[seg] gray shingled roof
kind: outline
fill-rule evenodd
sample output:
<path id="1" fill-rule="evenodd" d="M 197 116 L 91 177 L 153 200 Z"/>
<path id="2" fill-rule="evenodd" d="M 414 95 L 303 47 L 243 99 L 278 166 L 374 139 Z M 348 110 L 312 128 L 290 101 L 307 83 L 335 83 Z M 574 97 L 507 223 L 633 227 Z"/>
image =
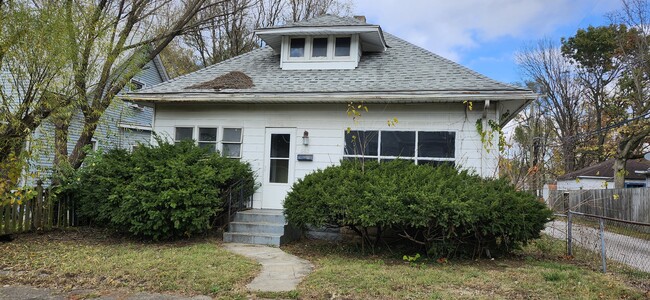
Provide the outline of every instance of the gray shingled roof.
<path id="1" fill-rule="evenodd" d="M 577 170 L 558 177 L 558 180 L 572 180 L 582 176 L 593 177 L 614 178 L 614 172 L 613 167 L 614 163 L 614 159 L 609 159 L 605 161 L 579 170 Z M 650 170 L 650 161 L 641 158 L 639 159 L 629 159 L 626 163 L 626 172 L 625 179 L 641 180 L 645 179 L 645 175 L 636 173 L 636 171 L 641 171 Z"/>
<path id="2" fill-rule="evenodd" d="M 354 18 L 348 17 L 340 17 L 327 14 L 322 16 L 312 19 L 289 23 L 272 27 L 269 28 L 278 28 L 301 27 L 315 27 L 338 26 L 360 26 L 358 25 L 376 26 L 376 25 L 363 22 Z"/>
<path id="3" fill-rule="evenodd" d="M 389 47 L 384 53 L 363 53 L 357 68 L 350 70 L 281 70 L 280 65 L 280 56 L 269 47 L 261 48 L 166 82 L 131 94 L 133 97 L 190 93 L 195 94 L 229 94 L 242 95 L 291 93 L 361 93 L 436 92 L 465 92 L 469 93 L 496 92 L 532 93 L 528 90 L 498 82 L 451 61 L 389 34 L 385 34 L 385 40 Z M 211 80 L 232 71 L 241 71 L 252 78 L 255 87 L 248 89 L 226 89 L 219 91 L 200 89 L 187 89 L 187 87 Z M 354 19 L 334 17 L 328 15 L 306 22 L 301 22 L 287 26 L 307 25 L 312 26 L 326 26 L 357 23 L 364 24 Z"/>

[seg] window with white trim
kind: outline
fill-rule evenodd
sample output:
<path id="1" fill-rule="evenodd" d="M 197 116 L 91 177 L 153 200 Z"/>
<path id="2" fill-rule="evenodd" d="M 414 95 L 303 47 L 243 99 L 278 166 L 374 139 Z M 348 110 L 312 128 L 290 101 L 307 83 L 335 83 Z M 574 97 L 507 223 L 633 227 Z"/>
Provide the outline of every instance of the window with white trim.
<path id="1" fill-rule="evenodd" d="M 354 130 L 349 132 L 345 131 L 345 144 L 344 157 L 347 159 L 355 159 L 388 161 L 396 159 L 403 159 L 410 160 L 418 164 L 438 165 L 445 164 L 454 165 L 455 157 L 455 132 L 437 131 L 360 131 Z"/>
<path id="2" fill-rule="evenodd" d="M 188 140 L 193 140 L 193 132 L 194 128 L 192 127 L 176 127 L 175 130 L 175 143 L 180 143 L 181 141 Z"/>
<path id="3" fill-rule="evenodd" d="M 334 56 L 339 57 L 348 57 L 350 56 L 351 48 L 351 37 L 336 37 L 335 40 L 335 45 Z"/>
<path id="4" fill-rule="evenodd" d="M 198 130 L 199 133 L 197 142 L 199 147 L 208 149 L 211 152 L 216 152 L 217 150 L 216 146 L 217 146 L 217 127 L 200 127 Z"/>
<path id="5" fill-rule="evenodd" d="M 225 127 L 227 128 L 223 128 L 222 149 L 222 153 L 225 157 L 236 158 L 241 158 L 242 146 L 242 128 L 229 128 Z"/>
<path id="6" fill-rule="evenodd" d="M 290 60 L 295 61 L 308 61 L 312 60 L 321 61 L 333 60 L 337 61 L 350 59 L 351 54 L 352 40 L 352 36 L 331 36 L 301 37 L 293 37 L 289 38 L 289 46 L 288 55 Z"/>
<path id="7" fill-rule="evenodd" d="M 305 55 L 306 42 L 306 38 L 291 38 L 290 41 L 290 47 L 289 51 L 290 53 L 290 57 L 295 58 L 304 57 Z"/>

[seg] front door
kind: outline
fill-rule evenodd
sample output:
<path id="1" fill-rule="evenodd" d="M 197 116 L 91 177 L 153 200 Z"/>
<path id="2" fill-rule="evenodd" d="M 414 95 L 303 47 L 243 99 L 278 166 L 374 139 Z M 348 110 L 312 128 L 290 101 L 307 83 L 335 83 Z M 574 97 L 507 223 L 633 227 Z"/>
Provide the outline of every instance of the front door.
<path id="1" fill-rule="evenodd" d="M 264 178 L 262 189 L 262 208 L 269 209 L 282 209 L 285 196 L 293 183 L 294 175 L 294 170 L 295 128 L 266 128 L 265 149 Z"/>

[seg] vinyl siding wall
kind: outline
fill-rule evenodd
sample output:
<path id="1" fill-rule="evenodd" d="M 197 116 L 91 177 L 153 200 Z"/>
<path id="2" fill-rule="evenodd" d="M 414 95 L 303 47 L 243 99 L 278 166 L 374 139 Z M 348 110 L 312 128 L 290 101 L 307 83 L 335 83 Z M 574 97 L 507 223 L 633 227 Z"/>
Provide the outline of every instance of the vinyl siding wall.
<path id="1" fill-rule="evenodd" d="M 140 109 L 129 106 L 130 102 L 114 99 L 100 120 L 94 136 L 98 147 L 103 149 L 120 148 L 130 149 L 130 147 L 139 143 L 149 143 L 151 139 L 151 131 L 122 128 L 119 124 L 151 128 L 153 119 L 153 108 L 144 106 Z M 46 179 L 50 174 L 54 158 L 54 126 L 49 120 L 45 120 L 41 126 L 36 130 L 29 146 L 35 153 L 34 158 L 31 163 L 30 172 L 34 173 L 40 178 Z M 134 80 L 144 84 L 145 88 L 162 82 L 161 76 L 153 62 L 149 62 L 138 75 L 134 76 Z M 81 112 L 77 112 L 73 117 L 70 127 L 68 143 L 68 152 L 71 153 L 80 134 L 83 124 L 83 116 Z"/>
<path id="2" fill-rule="evenodd" d="M 173 140 L 176 127 L 219 127 L 218 140 L 221 140 L 223 127 L 237 127 L 243 129 L 242 159 L 248 161 L 257 175 L 257 181 L 262 182 L 264 172 L 265 127 L 278 127 L 295 128 L 295 154 L 313 154 L 313 161 L 296 161 L 296 157 L 291 157 L 295 162 L 295 180 L 317 169 L 336 164 L 342 159 L 344 152 L 344 131 L 349 127 L 353 130 L 444 131 L 452 131 L 456 133 L 455 148 L 455 163 L 469 169 L 473 169 L 479 174 L 486 177 L 497 175 L 498 150 L 493 149 L 489 152 L 485 150 L 475 126 L 476 120 L 482 118 L 482 111 L 466 111 L 464 104 L 443 103 L 445 104 L 389 105 L 369 105 L 369 112 L 364 112 L 357 123 L 347 116 L 345 104 L 329 105 L 325 104 L 265 105 L 258 104 L 242 105 L 176 104 L 157 104 L 155 112 L 155 131 L 162 136 Z M 261 206 L 261 187 L 254 196 L 254 207 Z M 302 145 L 302 136 L 304 131 L 309 131 L 309 146 Z M 387 125 L 387 120 L 398 118 L 398 124 L 392 128 Z M 488 118 L 494 118 L 497 112 L 493 109 L 488 112 Z"/>

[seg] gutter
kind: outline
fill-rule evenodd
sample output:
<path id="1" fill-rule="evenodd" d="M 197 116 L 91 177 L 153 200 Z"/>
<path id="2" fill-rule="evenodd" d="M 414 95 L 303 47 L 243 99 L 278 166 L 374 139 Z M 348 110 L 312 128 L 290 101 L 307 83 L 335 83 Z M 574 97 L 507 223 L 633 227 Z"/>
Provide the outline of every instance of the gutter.
<path id="1" fill-rule="evenodd" d="M 538 96 L 532 93 L 476 92 L 443 92 L 439 93 L 425 92 L 374 93 L 376 94 L 360 93 L 290 93 L 230 94 L 209 92 L 211 93 L 173 93 L 151 94 L 132 94 L 120 95 L 121 99 L 140 102 L 181 103 L 279 103 L 345 103 L 361 101 L 365 103 L 427 103 L 448 102 L 481 101 L 491 100 L 495 101 L 526 100 L 524 104 L 510 115 L 514 116 Z"/>

